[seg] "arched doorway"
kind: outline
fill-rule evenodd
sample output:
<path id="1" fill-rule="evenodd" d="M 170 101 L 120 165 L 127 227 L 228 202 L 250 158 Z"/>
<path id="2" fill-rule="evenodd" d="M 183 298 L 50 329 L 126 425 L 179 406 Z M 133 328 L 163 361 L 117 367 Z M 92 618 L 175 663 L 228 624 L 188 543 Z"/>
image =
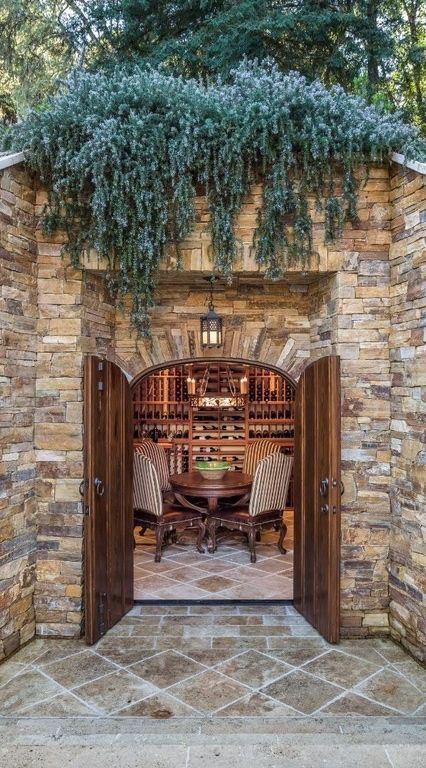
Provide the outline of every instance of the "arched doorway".
<path id="1" fill-rule="evenodd" d="M 122 617 L 133 604 L 133 547 L 132 450 L 133 436 L 131 387 L 127 378 L 117 365 L 107 360 L 88 355 L 85 360 L 84 379 L 84 477 L 79 488 L 83 497 L 85 560 L 85 584 L 84 599 L 86 638 L 88 643 L 93 643 Z M 338 642 L 339 632 L 340 493 L 340 362 L 337 356 L 328 356 L 310 362 L 298 382 L 294 413 L 295 439 L 295 554 L 294 605 L 330 642 Z"/>
<path id="2" fill-rule="evenodd" d="M 198 460 L 224 459 L 231 469 L 239 474 L 243 468 L 246 452 L 254 445 L 280 451 L 292 456 L 294 452 L 294 406 L 296 383 L 287 373 L 275 367 L 246 360 L 215 357 L 172 362 L 143 371 L 131 383 L 133 410 L 133 435 L 136 447 L 140 440 L 153 440 L 166 455 L 171 475 L 189 472 Z M 196 552 L 194 530 L 179 537 L 178 543 L 164 548 L 161 564 L 152 562 L 155 543 L 152 531 L 146 531 L 142 537 L 135 528 L 135 599 L 170 600 L 178 599 L 215 600 L 291 600 L 293 596 L 293 485 L 291 481 L 285 512 L 287 554 L 281 554 L 277 547 L 279 533 L 274 530 L 266 530 L 258 535 L 256 564 L 251 564 L 246 540 L 239 532 L 228 535 L 214 557 Z"/>

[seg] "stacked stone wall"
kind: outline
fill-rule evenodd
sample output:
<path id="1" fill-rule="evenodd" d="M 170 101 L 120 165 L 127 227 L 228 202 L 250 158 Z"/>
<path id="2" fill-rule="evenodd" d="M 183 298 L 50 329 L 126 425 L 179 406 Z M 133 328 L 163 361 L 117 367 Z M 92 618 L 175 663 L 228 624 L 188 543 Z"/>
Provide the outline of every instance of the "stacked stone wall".
<path id="1" fill-rule="evenodd" d="M 391 274 L 391 323 L 390 348 L 392 383 L 392 415 L 391 430 L 392 464 L 391 501 L 392 507 L 392 528 L 389 583 L 390 591 L 390 620 L 392 636 L 420 658 L 426 659 L 426 182 L 426 176 L 394 165 L 392 169 L 390 198 L 393 206 L 392 239 L 389 254 Z"/>
<path id="2" fill-rule="evenodd" d="M 391 196 L 387 169 L 373 167 L 361 182 L 358 223 L 346 226 L 342 238 L 332 246 L 324 245 L 321 213 L 314 218 L 314 255 L 302 274 L 290 268 L 285 281 L 276 284 L 265 281 L 254 261 L 252 243 L 261 191 L 254 188 L 238 219 L 238 236 L 242 246 L 234 284 L 219 284 L 214 301 L 225 322 L 225 343 L 217 356 L 241 358 L 278 366 L 297 379 L 309 360 L 329 353 L 341 355 L 342 383 L 342 466 L 345 488 L 342 513 L 342 633 L 350 637 L 389 632 L 388 567 L 391 573 L 391 633 L 416 652 L 424 641 L 423 582 L 424 559 L 421 487 L 424 463 L 419 411 L 424 400 L 424 331 L 420 321 L 423 309 L 424 225 L 424 191 L 418 174 L 392 175 Z M 128 311 L 116 310 L 104 290 L 97 257 L 90 257 L 89 272 L 71 269 L 61 255 L 62 235 L 47 236 L 27 220 L 5 221 L 2 239 L 11 283 L 20 276 L 22 294 L 3 294 L 2 318 L 13 327 L 13 344 L 3 348 L 11 361 L 13 348 L 24 353 L 31 375 L 21 395 L 22 434 L 4 432 L 8 446 L 6 483 L 17 466 L 31 475 L 16 475 L 24 517 L 9 500 L 0 510 L 7 552 L 20 545 L 20 527 L 25 521 L 27 555 L 6 561 L 20 564 L 7 589 L 22 603 L 32 593 L 37 529 L 37 577 L 35 603 L 38 634 L 79 635 L 82 611 L 84 523 L 79 488 L 83 473 L 83 363 L 85 353 L 98 354 L 119 363 L 130 378 L 153 365 L 204 355 L 199 338 L 199 318 L 206 308 L 208 284 L 202 279 L 211 271 L 209 239 L 205 231 L 207 216 L 203 202 L 197 201 L 198 220 L 194 231 L 182 247 L 184 271 L 177 275 L 173 252 L 162 270 L 156 305 L 152 316 L 153 342 L 138 339 L 128 324 Z M 16 644 L 16 624 L 7 614 L 5 637 L 12 637 L 6 652 Z M 21 363 L 1 381 L 20 381 Z M 391 521 L 389 498 L 391 481 L 393 498 L 392 546 L 389 560 Z M 45 201 L 43 190 L 37 190 L 37 217 Z M 34 207 L 33 191 L 29 187 L 22 200 Z M 27 594 L 20 573 L 21 565 L 30 579 Z M 28 619 L 21 637 L 29 637 L 34 625 Z M 393 454 L 391 471 L 390 420 L 392 415 Z M 392 202 L 395 207 L 390 263 Z M 26 311 L 21 315 L 15 302 L 21 302 Z M 20 525 L 10 528 L 12 517 Z"/>
<path id="3" fill-rule="evenodd" d="M 389 485 L 390 481 L 390 429 L 389 290 L 390 281 L 388 257 L 391 216 L 388 169 L 372 167 L 360 190 L 357 224 L 345 226 L 343 237 L 335 244 L 334 257 L 340 268 L 334 276 L 323 279 L 312 288 L 311 335 L 311 353 L 313 357 L 336 353 L 341 359 L 342 421 L 342 478 L 345 490 L 342 499 L 341 595 L 341 631 L 343 636 L 359 637 L 389 632 L 388 609 L 389 600 L 387 567 L 389 551 L 390 525 Z"/>
<path id="4" fill-rule="evenodd" d="M 106 355 L 113 335 L 115 311 L 107 300 L 100 276 L 88 274 L 70 267 L 68 258 L 61 255 L 64 234 L 47 235 L 37 226 L 38 270 L 37 381 L 34 443 L 38 478 L 37 487 L 38 520 L 37 541 L 37 577 L 35 595 L 37 634 L 68 636 L 80 634 L 82 617 L 84 516 L 79 488 L 83 475 L 83 366 L 85 353 Z M 39 217 L 46 200 L 44 190 L 38 190 L 36 211 Z"/>
<path id="5" fill-rule="evenodd" d="M 36 247 L 34 235 L 34 209 L 35 197 L 33 181 L 21 166 L 9 169 L 0 175 L 0 382 L 1 400 L 0 423 L 0 659 L 8 655 L 32 638 L 35 630 L 33 599 L 36 558 L 36 525 L 34 433 L 35 387 L 35 341 L 37 314 L 36 291 Z"/>

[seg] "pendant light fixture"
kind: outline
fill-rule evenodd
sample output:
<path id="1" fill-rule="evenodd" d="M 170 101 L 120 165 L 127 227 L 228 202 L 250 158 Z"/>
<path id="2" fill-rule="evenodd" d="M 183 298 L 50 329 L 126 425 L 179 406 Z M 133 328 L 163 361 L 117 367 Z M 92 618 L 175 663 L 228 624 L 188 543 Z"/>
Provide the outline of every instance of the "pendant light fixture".
<path id="1" fill-rule="evenodd" d="M 222 318 L 215 312 L 213 302 L 213 290 L 216 279 L 214 275 L 211 275 L 210 279 L 210 291 L 208 308 L 208 312 L 200 318 L 200 322 L 201 342 L 203 347 L 213 348 L 214 347 L 218 348 L 222 346 L 223 342 L 223 326 Z"/>

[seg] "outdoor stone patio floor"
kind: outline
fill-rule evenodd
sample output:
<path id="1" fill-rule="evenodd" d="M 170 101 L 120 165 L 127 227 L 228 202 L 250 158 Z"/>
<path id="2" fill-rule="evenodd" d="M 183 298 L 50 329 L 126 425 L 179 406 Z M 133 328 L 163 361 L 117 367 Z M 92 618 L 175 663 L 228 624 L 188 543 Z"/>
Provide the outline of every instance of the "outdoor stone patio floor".
<path id="1" fill-rule="evenodd" d="M 320 765 L 345 768 L 365 767 L 424 768 L 426 753 L 426 671 L 393 642 L 385 639 L 345 641 L 334 647 L 325 642 L 289 604 L 168 605 L 164 604 L 136 605 L 130 613 L 93 647 L 87 647 L 82 640 L 38 638 L 0 666 L 0 764 L 13 768 L 105 768 L 206 768 L 225 768 L 244 762 L 244 768 L 309 768 Z"/>
<path id="2" fill-rule="evenodd" d="M 337 646 L 330 646 L 289 604 L 190 605 L 136 605 L 130 613 L 92 648 L 75 639 L 37 639 L 0 666 L 0 717 L 5 718 L 145 718 L 154 720 L 193 719 L 281 720 L 344 717 L 424 717 L 426 713 L 426 670 L 388 639 L 344 640 Z"/>

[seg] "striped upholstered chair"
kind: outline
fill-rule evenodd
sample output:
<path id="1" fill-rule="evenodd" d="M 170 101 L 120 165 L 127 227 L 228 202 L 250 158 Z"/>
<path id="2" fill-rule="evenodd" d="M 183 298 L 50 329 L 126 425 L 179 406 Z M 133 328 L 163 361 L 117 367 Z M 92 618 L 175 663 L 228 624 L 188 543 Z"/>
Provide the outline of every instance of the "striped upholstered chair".
<path id="1" fill-rule="evenodd" d="M 242 472 L 249 475 L 254 475 L 258 464 L 262 459 L 272 454 L 280 451 L 281 447 L 276 441 L 266 438 L 258 438 L 249 443 L 246 449 L 243 461 Z M 236 508 L 248 503 L 251 494 L 248 494 L 233 503 Z"/>
<path id="2" fill-rule="evenodd" d="M 133 485 L 133 497 L 134 523 L 135 527 L 140 526 L 142 536 L 148 527 L 155 531 L 156 543 L 155 562 L 160 562 L 165 533 L 192 527 L 198 527 L 197 550 L 203 554 L 202 542 L 206 530 L 201 512 L 191 511 L 177 505 L 163 501 L 158 474 L 154 464 L 150 459 L 141 453 L 135 453 L 134 458 Z"/>
<path id="3" fill-rule="evenodd" d="M 280 452 L 280 445 L 274 440 L 262 438 L 259 438 L 248 444 L 244 457 L 242 471 L 245 474 L 254 475 L 258 462 L 264 458 L 276 452 Z"/>
<path id="4" fill-rule="evenodd" d="M 216 532 L 218 527 L 234 531 L 237 530 L 247 534 L 252 564 L 256 561 L 255 545 L 256 541 L 256 533 L 262 529 L 276 527 L 279 531 L 278 547 L 281 553 L 286 554 L 283 544 L 287 529 L 283 519 L 283 513 L 285 509 L 293 461 L 292 457 L 276 452 L 259 461 L 256 468 L 250 498 L 249 505 L 224 507 L 219 510 L 218 514 L 208 519 L 208 529 L 210 541 L 209 550 L 213 553 L 217 548 L 217 539 Z"/>
<path id="5" fill-rule="evenodd" d="M 170 475 L 169 466 L 166 452 L 163 447 L 149 438 L 144 438 L 134 443 L 134 453 L 143 455 L 150 459 L 156 468 L 163 498 L 166 500 L 173 500 L 173 494 L 169 479 Z"/>

